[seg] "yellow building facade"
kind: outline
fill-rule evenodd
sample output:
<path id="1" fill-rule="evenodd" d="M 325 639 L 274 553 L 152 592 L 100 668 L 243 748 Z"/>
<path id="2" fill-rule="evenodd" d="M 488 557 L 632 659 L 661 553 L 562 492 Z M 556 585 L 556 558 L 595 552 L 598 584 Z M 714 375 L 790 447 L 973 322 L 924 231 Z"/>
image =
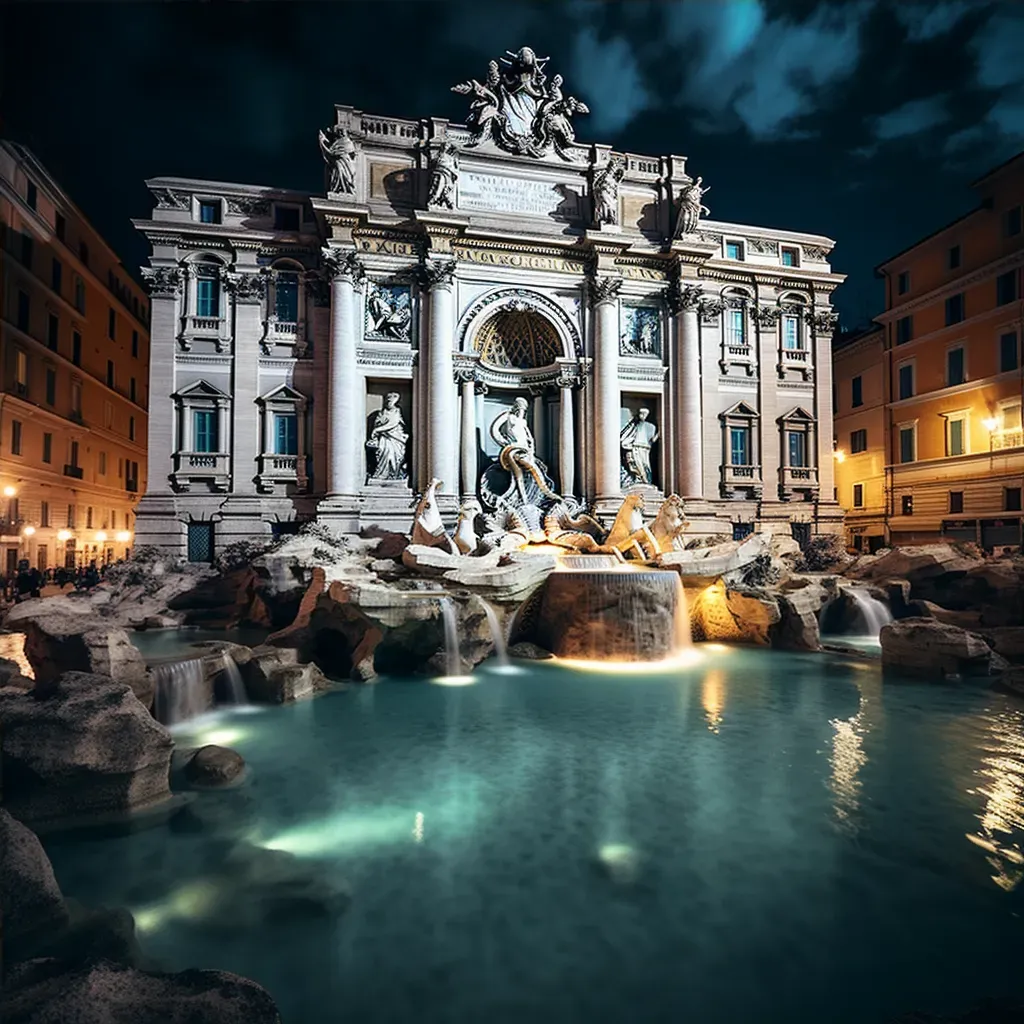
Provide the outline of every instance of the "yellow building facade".
<path id="1" fill-rule="evenodd" d="M 0 572 L 10 573 L 24 560 L 37 567 L 99 565 L 129 556 L 133 545 L 135 506 L 145 489 L 149 352 L 149 300 L 112 251 L 32 153 L 20 145 L 0 141 L 0 366 Z"/>
<path id="2" fill-rule="evenodd" d="M 886 311 L 876 319 L 882 330 L 839 342 L 834 353 L 837 400 L 836 434 L 839 501 L 847 509 L 848 539 L 853 547 L 910 544 L 946 539 L 974 540 L 991 549 L 1020 546 L 1024 481 L 1024 437 L 1020 413 L 1024 388 L 1022 277 L 1024 265 L 1024 153 L 974 182 L 980 204 L 971 212 L 886 261 L 877 270 L 885 282 Z M 851 433 L 866 427 L 869 441 L 864 452 L 851 452 Z M 851 399 L 859 375 L 864 398 L 857 408 Z"/>

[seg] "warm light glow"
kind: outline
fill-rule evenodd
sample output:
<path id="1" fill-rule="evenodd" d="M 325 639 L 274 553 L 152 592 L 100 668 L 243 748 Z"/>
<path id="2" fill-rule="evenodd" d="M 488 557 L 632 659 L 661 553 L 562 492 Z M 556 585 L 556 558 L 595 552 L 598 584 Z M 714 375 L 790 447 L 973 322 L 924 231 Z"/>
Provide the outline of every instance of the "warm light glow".
<path id="1" fill-rule="evenodd" d="M 726 645 L 719 643 L 703 643 L 700 648 L 705 651 L 710 651 L 716 653 L 728 653 L 731 649 Z"/>
<path id="2" fill-rule="evenodd" d="M 206 730 L 196 734 L 197 739 L 203 743 L 221 746 L 228 746 L 245 738 L 247 734 L 246 730 L 235 728 L 222 728 Z"/>
<path id="3" fill-rule="evenodd" d="M 23 528 L 23 534 L 26 536 L 31 536 L 35 534 L 36 530 L 34 526 L 29 525 Z"/>
<path id="4" fill-rule="evenodd" d="M 444 676 L 433 677 L 430 681 L 437 685 L 456 687 L 472 685 L 477 681 L 475 676 L 471 675 L 446 675 Z"/>
<path id="5" fill-rule="evenodd" d="M 95 538 L 97 542 L 102 543 L 107 541 L 107 533 L 103 531 L 98 531 Z"/>
<path id="6" fill-rule="evenodd" d="M 560 658 L 551 659 L 555 664 L 582 671 L 605 674 L 646 674 L 668 672 L 693 666 L 702 660 L 702 654 L 694 649 L 688 649 L 665 659 L 645 661 L 592 660 L 588 659 Z"/>
<path id="7" fill-rule="evenodd" d="M 10 498 L 15 496 L 17 492 L 16 487 L 9 485 L 3 488 L 3 492 L 4 496 Z"/>
<path id="8" fill-rule="evenodd" d="M 63 543 L 68 541 L 72 537 L 71 532 L 65 529 L 63 529 L 57 532 L 57 540 Z"/>
<path id="9" fill-rule="evenodd" d="M 841 463 L 845 461 L 846 455 L 845 451 L 842 449 L 837 449 L 834 453 L 834 457 L 837 463 Z"/>
<path id="10" fill-rule="evenodd" d="M 703 680 L 701 694 L 702 703 L 709 730 L 717 735 L 723 717 L 721 713 L 724 706 L 724 676 L 721 670 L 716 669 L 708 672 Z"/>
<path id="11" fill-rule="evenodd" d="M 126 530 L 121 530 L 116 535 L 116 540 L 121 543 L 125 543 L 131 540 L 132 536 L 131 532 Z"/>
<path id="12" fill-rule="evenodd" d="M 994 417 L 987 417 L 982 420 L 982 425 L 990 432 L 995 431 L 998 426 L 998 420 Z"/>

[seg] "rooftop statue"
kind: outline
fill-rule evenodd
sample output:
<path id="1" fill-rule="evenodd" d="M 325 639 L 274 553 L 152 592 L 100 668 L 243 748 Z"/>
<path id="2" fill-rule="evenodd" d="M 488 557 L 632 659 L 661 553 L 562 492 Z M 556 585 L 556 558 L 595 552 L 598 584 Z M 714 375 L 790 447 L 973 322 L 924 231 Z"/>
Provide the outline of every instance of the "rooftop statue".
<path id="1" fill-rule="evenodd" d="M 322 154 L 330 170 L 328 193 L 351 195 L 355 192 L 355 169 L 356 147 L 347 130 L 340 126 L 335 126 L 319 133 L 319 141 Z"/>
<path id="2" fill-rule="evenodd" d="M 618 221 L 618 202 L 619 186 L 625 171 L 624 161 L 616 156 L 612 156 L 606 165 L 594 173 L 593 184 L 593 218 L 595 226 L 599 227 L 604 224 L 615 225 Z"/>
<path id="3" fill-rule="evenodd" d="M 435 208 L 454 209 L 455 188 L 458 176 L 458 154 L 456 146 L 451 141 L 443 141 L 431 164 L 431 171 L 428 207 Z"/>
<path id="4" fill-rule="evenodd" d="M 696 232 L 701 215 L 706 215 L 710 213 L 709 208 L 701 203 L 703 195 L 710 191 L 710 187 L 702 187 L 702 178 L 698 176 L 696 180 L 684 188 L 680 194 L 679 201 L 678 217 L 674 234 L 674 238 L 678 239 Z"/>
<path id="5" fill-rule="evenodd" d="M 511 154 L 539 157 L 546 155 L 552 147 L 566 160 L 574 159 L 570 148 L 576 138 L 570 118 L 577 113 L 589 113 L 587 106 L 573 96 L 565 97 L 562 90 L 563 76 L 556 75 L 549 81 L 543 69 L 549 58 L 540 58 L 527 46 L 515 52 L 506 51 L 508 56 L 489 62 L 485 83 L 472 79 L 452 87 L 452 91 L 473 97 L 467 122 L 473 134 L 468 145 L 475 146 L 488 140 Z"/>

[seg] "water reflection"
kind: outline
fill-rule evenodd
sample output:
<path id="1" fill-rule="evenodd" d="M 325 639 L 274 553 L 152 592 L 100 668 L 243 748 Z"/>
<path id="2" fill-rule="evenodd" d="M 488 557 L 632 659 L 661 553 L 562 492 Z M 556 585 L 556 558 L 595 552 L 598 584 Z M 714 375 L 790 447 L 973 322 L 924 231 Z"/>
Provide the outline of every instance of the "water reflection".
<path id="1" fill-rule="evenodd" d="M 1021 850 L 1020 836 L 1024 828 L 1024 733 L 1022 729 L 1022 714 L 1012 711 L 993 715 L 990 721 L 990 746 L 979 773 L 985 783 L 975 791 L 986 798 L 984 810 L 979 816 L 980 828 L 977 833 L 967 835 L 967 839 L 987 852 L 986 860 L 995 872 L 991 877 L 995 884 L 1006 891 L 1012 891 L 1024 877 L 1024 855 Z"/>
<path id="2" fill-rule="evenodd" d="M 21 674 L 29 678 L 35 678 L 33 670 L 24 652 L 25 633 L 11 632 L 9 633 L 0 633 L 0 657 L 8 659 L 17 663 Z"/>
<path id="3" fill-rule="evenodd" d="M 723 720 L 722 711 L 724 704 L 724 697 L 725 679 L 723 671 L 719 669 L 712 669 L 707 672 L 703 678 L 701 694 L 702 703 L 709 730 L 715 734 L 719 734 L 719 726 Z"/>
<path id="4" fill-rule="evenodd" d="M 862 785 L 859 774 L 867 759 L 863 749 L 863 739 L 866 732 L 862 718 L 864 699 L 861 695 L 859 711 L 848 719 L 834 719 L 830 723 L 834 730 L 832 749 L 830 760 L 831 772 L 830 785 L 835 797 L 834 813 L 841 824 L 852 827 L 854 815 L 858 809 Z"/>

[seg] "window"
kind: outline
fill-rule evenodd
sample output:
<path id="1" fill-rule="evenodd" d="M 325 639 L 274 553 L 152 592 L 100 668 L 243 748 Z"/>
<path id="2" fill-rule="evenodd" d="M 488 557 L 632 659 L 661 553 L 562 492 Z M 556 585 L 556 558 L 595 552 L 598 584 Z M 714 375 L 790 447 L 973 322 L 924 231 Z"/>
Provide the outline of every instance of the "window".
<path id="1" fill-rule="evenodd" d="M 62 264 L 58 259 L 54 258 L 51 265 L 51 285 L 52 289 L 56 294 L 60 295 L 62 290 L 62 276 L 63 268 Z"/>
<path id="2" fill-rule="evenodd" d="M 300 210 L 296 207 L 275 205 L 274 212 L 274 227 L 278 230 L 296 232 L 300 230 Z"/>
<path id="3" fill-rule="evenodd" d="M 297 414 L 275 414 L 274 418 L 275 454 L 284 455 L 297 455 Z"/>
<path id="4" fill-rule="evenodd" d="M 958 244 L 953 246 L 948 250 L 947 259 L 947 269 L 953 270 L 959 268 L 961 264 L 961 246 Z"/>
<path id="5" fill-rule="evenodd" d="M 201 223 L 213 224 L 217 224 L 221 223 L 221 206 L 219 201 L 211 200 L 204 200 L 199 202 L 199 219 Z"/>
<path id="6" fill-rule="evenodd" d="M 964 383 L 966 379 L 965 370 L 965 363 L 964 348 L 961 346 L 947 350 L 947 386 L 954 386 Z"/>
<path id="7" fill-rule="evenodd" d="M 85 283 L 83 279 L 76 275 L 74 282 L 74 306 L 79 312 L 84 314 L 86 309 L 85 287 Z"/>
<path id="8" fill-rule="evenodd" d="M 114 362 L 111 360 L 107 360 L 106 379 L 107 386 L 112 389 L 115 387 L 115 371 Z"/>
<path id="9" fill-rule="evenodd" d="M 42 458 L 43 463 L 48 464 L 52 462 L 52 433 L 43 433 Z"/>
<path id="10" fill-rule="evenodd" d="M 42 501 L 40 508 L 40 527 L 50 527 L 49 503 L 47 501 Z"/>
<path id="11" fill-rule="evenodd" d="M 785 315 L 782 319 L 782 336 L 784 349 L 793 350 L 801 349 L 799 329 L 799 318 L 794 315 Z"/>
<path id="12" fill-rule="evenodd" d="M 278 321 L 286 323 L 294 323 L 298 321 L 298 274 L 291 272 L 282 272 L 277 275 L 275 283 L 275 316 Z"/>
<path id="13" fill-rule="evenodd" d="M 134 416 L 129 416 L 129 425 L 128 434 L 129 440 L 134 441 L 136 437 L 136 422 Z"/>
<path id="14" fill-rule="evenodd" d="M 116 314 L 114 309 L 110 307 L 108 314 L 108 338 L 111 340 L 116 340 Z"/>
<path id="15" fill-rule="evenodd" d="M 99 474 L 105 476 L 107 472 L 107 453 L 101 450 L 98 454 L 98 470 Z"/>
<path id="16" fill-rule="evenodd" d="M 743 309 L 730 309 L 725 309 L 725 341 L 727 346 L 743 347 L 746 343 L 745 334 L 745 317 Z"/>
<path id="17" fill-rule="evenodd" d="M 37 187 L 34 182 L 28 179 L 26 190 L 26 201 L 28 206 L 33 210 L 37 210 L 37 199 L 38 195 L 37 191 Z"/>
<path id="18" fill-rule="evenodd" d="M 867 450 L 867 431 L 865 427 L 851 432 L 850 437 L 850 444 L 851 454 L 863 452 Z"/>
<path id="19" fill-rule="evenodd" d="M 214 277 L 198 277 L 196 286 L 197 304 L 197 316 L 211 318 L 220 316 L 220 301 L 219 280 Z"/>
<path id="20" fill-rule="evenodd" d="M 853 485 L 853 508 L 864 508 L 864 485 L 859 483 Z"/>
<path id="21" fill-rule="evenodd" d="M 750 458 L 751 447 L 750 442 L 750 428 L 745 426 L 731 426 L 730 431 L 730 464 L 734 466 L 746 466 L 751 465 Z"/>
<path id="22" fill-rule="evenodd" d="M 912 340 L 913 334 L 913 316 L 910 315 L 900 318 L 896 322 L 896 345 L 904 344 Z"/>
<path id="23" fill-rule="evenodd" d="M 34 247 L 33 237 L 25 232 L 22 236 L 22 264 L 31 271 L 33 267 Z"/>
<path id="24" fill-rule="evenodd" d="M 19 291 L 17 302 L 17 328 L 23 332 L 28 333 L 30 325 L 30 298 L 25 292 Z"/>
<path id="25" fill-rule="evenodd" d="M 913 498 L 912 494 L 906 494 L 901 497 L 901 514 L 908 516 L 913 515 Z"/>
<path id="26" fill-rule="evenodd" d="M 781 247 L 781 262 L 783 266 L 790 267 L 795 267 L 799 266 L 799 251 L 793 248 Z"/>
<path id="27" fill-rule="evenodd" d="M 28 358 L 24 351 L 17 348 L 15 358 L 15 376 L 16 390 L 21 394 L 26 394 L 28 387 Z"/>
<path id="28" fill-rule="evenodd" d="M 1001 334 L 999 344 L 1000 372 L 1012 371 L 1018 369 L 1018 354 L 1017 335 L 1016 331 L 1009 331 Z"/>
<path id="29" fill-rule="evenodd" d="M 916 457 L 916 428 L 913 426 L 900 427 L 899 435 L 900 463 L 910 463 L 915 461 Z"/>
<path id="30" fill-rule="evenodd" d="M 914 396 L 914 369 L 913 364 L 908 363 L 899 367 L 898 372 L 898 390 L 900 401 Z"/>
<path id="31" fill-rule="evenodd" d="M 1008 487 L 1004 489 L 1004 510 L 1009 511 L 1022 511 L 1022 495 L 1021 488 L 1017 487 Z"/>
<path id="32" fill-rule="evenodd" d="M 807 466 L 807 435 L 805 431 L 787 431 L 787 440 L 788 466 L 802 468 Z"/>
<path id="33" fill-rule="evenodd" d="M 1021 207 L 1017 206 L 1004 212 L 1003 217 L 1003 232 L 1004 236 L 1009 237 L 1015 236 L 1020 234 L 1022 229 L 1022 222 Z"/>
<path id="34" fill-rule="evenodd" d="M 88 506 L 86 512 L 86 529 L 91 529 L 93 526 L 93 506 Z"/>
<path id="35" fill-rule="evenodd" d="M 949 513 L 962 513 L 964 510 L 964 491 L 949 491 Z"/>
<path id="36" fill-rule="evenodd" d="M 1017 291 L 1017 270 L 1011 270 L 997 277 L 996 282 L 996 304 L 1001 306 L 1013 302 L 1018 298 Z"/>
<path id="37" fill-rule="evenodd" d="M 131 401 L 136 402 L 136 378 L 130 378 L 129 391 L 129 397 Z"/>
<path id="38" fill-rule="evenodd" d="M 89 263 L 89 249 L 87 243 L 82 240 L 79 244 L 79 257 L 82 264 L 88 267 Z"/>
<path id="39" fill-rule="evenodd" d="M 736 241 L 726 241 L 726 258 L 734 260 L 744 260 L 742 242 Z"/>
<path id="40" fill-rule="evenodd" d="M 137 330 L 133 330 L 132 334 L 131 353 L 133 358 L 138 358 L 139 350 L 139 336 Z"/>
<path id="41" fill-rule="evenodd" d="M 64 242 L 66 234 L 66 221 L 63 215 L 59 212 L 55 212 L 55 234 L 59 241 Z"/>
<path id="42" fill-rule="evenodd" d="M 82 340 L 81 335 L 78 331 L 73 332 L 72 345 L 72 361 L 74 365 L 81 366 L 81 356 Z"/>
<path id="43" fill-rule="evenodd" d="M 218 451 L 217 423 L 217 410 L 193 410 L 193 451 L 200 453 L 214 453 Z"/>
<path id="44" fill-rule="evenodd" d="M 11 455 L 20 455 L 22 446 L 22 425 L 20 421 L 16 420 L 12 420 L 11 425 L 12 429 L 11 434 Z"/>
<path id="45" fill-rule="evenodd" d="M 965 413 L 946 417 L 946 456 L 959 456 L 966 453 L 966 432 Z"/>
<path id="46" fill-rule="evenodd" d="M 55 369 L 47 367 L 46 371 L 45 382 L 45 387 L 46 403 L 51 406 L 55 405 L 56 389 L 56 373 Z"/>
<path id="47" fill-rule="evenodd" d="M 862 377 L 859 375 L 851 379 L 851 403 L 852 407 L 859 407 L 863 405 L 862 384 Z"/>
<path id="48" fill-rule="evenodd" d="M 945 299 L 945 324 L 948 326 L 962 322 L 965 317 L 965 310 L 964 297 L 963 292 Z"/>
<path id="49" fill-rule="evenodd" d="M 904 271 L 899 273 L 897 280 L 897 289 L 899 295 L 904 295 L 909 291 L 910 285 L 910 271 Z"/>
<path id="50" fill-rule="evenodd" d="M 71 386 L 71 410 L 74 415 L 80 417 L 82 409 L 81 403 L 82 397 L 82 386 L 80 381 L 72 381 Z"/>
<path id="51" fill-rule="evenodd" d="M 48 319 L 47 344 L 50 350 L 57 351 L 58 347 L 59 327 L 59 319 L 57 315 L 50 313 Z"/>

